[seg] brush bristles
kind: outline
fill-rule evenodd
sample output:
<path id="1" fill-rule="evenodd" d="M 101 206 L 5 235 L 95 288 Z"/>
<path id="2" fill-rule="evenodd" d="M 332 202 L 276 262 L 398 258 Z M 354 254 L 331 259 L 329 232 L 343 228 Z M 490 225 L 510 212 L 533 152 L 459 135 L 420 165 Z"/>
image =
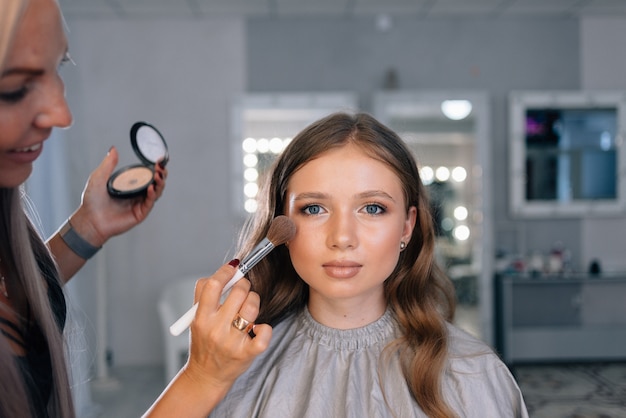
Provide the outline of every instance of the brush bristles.
<path id="1" fill-rule="evenodd" d="M 273 219 L 268 232 L 267 237 L 272 244 L 276 247 L 284 243 L 293 238 L 296 232 L 296 228 L 294 223 L 287 217 L 283 215 L 279 215 Z"/>

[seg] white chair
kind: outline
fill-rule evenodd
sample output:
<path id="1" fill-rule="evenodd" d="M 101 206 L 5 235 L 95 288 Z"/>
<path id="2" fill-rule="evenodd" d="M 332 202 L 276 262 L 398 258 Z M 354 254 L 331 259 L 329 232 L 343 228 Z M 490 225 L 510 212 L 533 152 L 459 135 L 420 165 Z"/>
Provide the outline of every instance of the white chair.
<path id="1" fill-rule="evenodd" d="M 167 285 L 161 294 L 158 303 L 158 308 L 159 314 L 163 328 L 165 364 L 165 375 L 166 385 L 176 375 L 186 360 L 188 354 L 189 344 L 189 329 L 177 336 L 173 336 L 168 329 L 173 323 L 193 305 L 194 289 L 197 279 L 203 276 L 200 275 L 178 279 Z"/>

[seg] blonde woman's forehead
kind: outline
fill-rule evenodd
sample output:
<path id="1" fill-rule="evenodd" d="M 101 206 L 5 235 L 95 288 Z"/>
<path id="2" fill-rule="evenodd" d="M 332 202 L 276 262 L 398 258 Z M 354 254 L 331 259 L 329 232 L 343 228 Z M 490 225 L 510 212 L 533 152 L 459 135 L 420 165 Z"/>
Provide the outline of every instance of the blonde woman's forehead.
<path id="1" fill-rule="evenodd" d="M 30 0 L 19 24 L 16 29 L 15 36 L 4 66 L 5 70 L 12 66 L 18 66 L 35 67 L 51 65 L 59 65 L 55 62 L 62 57 L 67 50 L 67 41 L 59 8 L 55 0 Z M 53 58 L 54 62 L 47 62 Z"/>

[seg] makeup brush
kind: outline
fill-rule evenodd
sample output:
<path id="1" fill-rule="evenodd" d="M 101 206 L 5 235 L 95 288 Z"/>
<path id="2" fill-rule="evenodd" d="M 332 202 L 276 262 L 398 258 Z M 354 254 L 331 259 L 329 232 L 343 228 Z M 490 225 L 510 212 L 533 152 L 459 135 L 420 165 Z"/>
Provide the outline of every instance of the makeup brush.
<path id="1" fill-rule="evenodd" d="M 247 257 L 240 263 L 236 272 L 226 285 L 222 291 L 222 296 L 232 288 L 236 282 L 245 276 L 255 265 L 275 248 L 293 238 L 295 234 L 296 230 L 295 224 L 286 216 L 281 215 L 274 218 L 271 223 L 266 237 L 258 244 L 253 249 Z M 198 307 L 198 303 L 196 303 L 169 328 L 171 334 L 177 336 L 190 326 Z"/>

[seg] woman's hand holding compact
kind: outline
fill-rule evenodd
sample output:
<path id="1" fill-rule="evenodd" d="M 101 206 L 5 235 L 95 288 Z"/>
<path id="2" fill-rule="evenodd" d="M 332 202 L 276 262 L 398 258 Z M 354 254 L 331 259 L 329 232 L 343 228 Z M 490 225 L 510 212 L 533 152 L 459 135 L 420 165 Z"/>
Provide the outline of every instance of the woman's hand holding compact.
<path id="1" fill-rule="evenodd" d="M 109 152 L 100 164 L 91 174 L 83 191 L 80 208 L 71 216 L 73 226 L 78 230 L 81 235 L 95 246 L 100 246 L 110 238 L 125 232 L 145 220 L 153 208 L 155 203 L 163 193 L 165 187 L 168 170 L 158 164 L 155 167 L 154 182 L 147 190 L 145 195 L 131 199 L 118 199 L 111 197 L 107 191 L 107 181 L 118 162 L 118 152 L 113 146 Z"/>

